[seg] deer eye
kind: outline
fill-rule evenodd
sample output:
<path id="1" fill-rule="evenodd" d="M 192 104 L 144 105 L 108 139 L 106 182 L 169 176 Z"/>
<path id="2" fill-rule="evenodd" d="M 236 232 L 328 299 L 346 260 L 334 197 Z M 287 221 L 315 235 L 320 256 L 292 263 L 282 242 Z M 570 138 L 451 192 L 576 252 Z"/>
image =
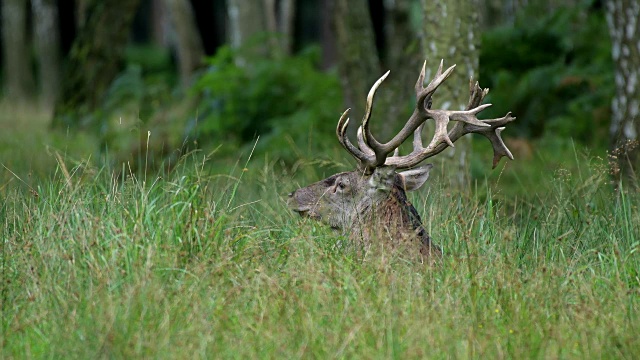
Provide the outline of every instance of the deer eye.
<path id="1" fill-rule="evenodd" d="M 337 185 L 340 190 L 344 190 L 344 189 L 346 186 L 344 182 L 340 181 L 339 181 Z"/>

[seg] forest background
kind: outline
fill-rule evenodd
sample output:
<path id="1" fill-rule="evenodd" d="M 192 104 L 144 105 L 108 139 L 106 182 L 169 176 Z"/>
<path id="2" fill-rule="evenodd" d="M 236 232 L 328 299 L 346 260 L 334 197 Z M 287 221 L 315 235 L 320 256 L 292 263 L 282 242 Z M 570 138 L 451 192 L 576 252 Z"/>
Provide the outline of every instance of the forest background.
<path id="1" fill-rule="evenodd" d="M 640 1 L 634 0 L 261 0 L 1 0 L 0 139 L 0 357 L 123 358 L 297 357 L 432 358 L 638 358 L 640 354 L 640 219 L 637 178 L 640 125 Z M 335 137 L 339 114 L 351 107 L 350 137 L 354 138 L 370 86 L 389 69 L 391 74 L 378 91 L 371 121 L 376 138 L 387 139 L 402 126 L 415 106 L 414 86 L 424 60 L 430 78 L 443 58 L 445 68 L 456 63 L 455 73 L 436 92 L 433 107 L 459 109 L 467 104 L 470 77 L 491 90 L 484 102 L 494 104 L 478 116 L 485 120 L 512 112 L 517 118 L 501 134 L 516 160 L 503 160 L 492 170 L 490 143 L 481 137 L 463 138 L 437 158 L 427 187 L 409 195 L 433 240 L 442 246 L 445 254 L 438 266 L 426 266 L 412 255 L 382 247 L 359 251 L 342 235 L 313 221 L 301 220 L 286 208 L 286 193 L 354 165 Z"/>
<path id="2" fill-rule="evenodd" d="M 637 4 L 630 2 L 571 1 L 558 6 L 550 1 L 292 1 L 163 1 L 73 2 L 5 0 L 2 7 L 2 34 L 3 134 L 15 139 L 12 133 L 46 129 L 46 143 L 58 134 L 89 136 L 82 152 L 96 153 L 94 160 L 112 165 L 127 162 L 136 169 L 144 153 L 147 167 L 159 168 L 193 148 L 219 148 L 219 158 L 245 153 L 259 136 L 256 151 L 291 164 L 300 159 L 328 156 L 327 151 L 336 147 L 333 128 L 341 111 L 349 106 L 354 117 L 362 116 L 367 89 L 386 69 L 393 73 L 377 97 L 375 129 L 385 138 L 402 125 L 412 109 L 412 88 L 423 60 L 427 59 L 428 76 L 443 58 L 446 65 L 457 64 L 456 73 L 436 99 L 435 105 L 461 109 L 466 103 L 468 78 L 474 78 L 491 90 L 486 102 L 495 104 L 482 114 L 488 119 L 512 111 L 518 118 L 504 135 L 519 159 L 530 160 L 538 149 L 570 142 L 593 149 L 594 154 L 610 160 L 614 179 L 621 170 L 632 175 L 637 159 L 638 110 L 637 23 L 628 19 L 637 13 Z M 464 143 L 457 152 L 447 155 L 456 166 L 450 178 L 459 185 L 468 184 L 469 154 Z M 1 150 L 5 165 L 37 163 L 12 152 L 16 145 L 6 141 Z M 486 176 L 472 166 L 474 180 Z M 27 120 L 21 115 L 25 110 L 38 113 Z M 351 121 L 352 135 L 358 122 Z M 33 165 L 40 174 L 48 172 Z"/>

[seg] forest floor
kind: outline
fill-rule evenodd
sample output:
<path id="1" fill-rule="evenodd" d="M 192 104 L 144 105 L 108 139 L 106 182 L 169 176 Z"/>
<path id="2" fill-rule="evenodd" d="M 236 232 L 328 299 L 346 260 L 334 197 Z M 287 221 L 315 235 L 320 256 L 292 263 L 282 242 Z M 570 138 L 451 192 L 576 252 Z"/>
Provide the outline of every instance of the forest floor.
<path id="1" fill-rule="evenodd" d="M 428 231 L 445 252 L 441 262 L 426 266 L 414 255 L 375 244 L 365 251 L 346 245 L 346 239 L 319 223 L 301 219 L 287 209 L 282 196 L 300 185 L 319 180 L 339 168 L 335 161 L 305 160 L 292 169 L 261 159 L 221 160 L 203 151 L 186 154 L 169 173 L 142 169 L 135 174 L 120 166 L 97 165 L 91 136 L 49 131 L 45 115 L 25 110 L 16 115 L 0 111 L 0 123 L 0 279 L 1 322 L 0 358 L 301 358 L 640 358 L 640 200 L 638 194 L 613 193 L 603 156 L 566 141 L 548 139 L 535 142 L 532 153 L 514 162 L 503 162 L 490 174 L 490 150 L 482 150 L 472 157 L 473 185 L 471 190 L 453 190 L 436 180 L 411 197 Z"/>

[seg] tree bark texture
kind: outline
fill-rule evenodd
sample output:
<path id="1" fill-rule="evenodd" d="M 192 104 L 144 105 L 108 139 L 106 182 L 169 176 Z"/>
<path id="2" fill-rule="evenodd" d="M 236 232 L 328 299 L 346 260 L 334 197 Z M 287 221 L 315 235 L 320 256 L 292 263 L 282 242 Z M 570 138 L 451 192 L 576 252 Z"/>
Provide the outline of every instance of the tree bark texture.
<path id="1" fill-rule="evenodd" d="M 171 17 L 173 26 L 177 35 L 176 44 L 178 56 L 180 78 L 183 87 L 186 88 L 190 85 L 194 71 L 203 65 L 203 61 L 205 54 L 200 35 L 197 29 L 192 7 L 188 0 L 164 0 Z"/>
<path id="2" fill-rule="evenodd" d="M 140 0 L 87 0 L 82 2 L 85 10 L 84 14 L 78 15 L 85 19 L 70 52 L 63 82 L 62 95 L 55 108 L 55 113 L 52 126 L 56 127 L 77 126 L 83 117 L 98 107 L 111 83 L 121 70 L 123 65 L 125 48 L 128 42 L 132 21 L 139 4 Z"/>
<path id="3" fill-rule="evenodd" d="M 334 7 L 333 0 L 328 0 L 321 2 L 320 13 L 321 20 L 320 25 L 320 45 L 322 49 L 322 65 L 323 69 L 331 69 L 336 65 L 337 59 L 337 53 L 338 51 L 336 42 L 335 31 Z"/>
<path id="4" fill-rule="evenodd" d="M 383 73 L 380 68 L 379 59 L 375 43 L 374 34 L 367 1 L 363 0 L 333 0 L 333 27 L 337 44 L 338 68 L 346 105 L 351 109 L 350 116 L 352 120 L 349 125 L 349 132 L 352 136 L 360 124 L 359 120 L 364 114 L 367 95 L 370 88 Z M 372 117 L 372 126 L 374 130 L 384 127 L 379 124 L 380 113 L 375 110 L 385 108 L 381 97 L 392 92 L 385 91 L 386 83 L 379 90 L 376 96 L 374 111 Z"/>
<path id="5" fill-rule="evenodd" d="M 280 47 L 285 55 L 290 55 L 293 50 L 294 26 L 296 4 L 296 0 L 280 0 L 278 8 L 279 19 L 278 32 L 280 34 Z"/>
<path id="6" fill-rule="evenodd" d="M 52 107 L 55 103 L 59 95 L 61 63 L 60 58 L 60 42 L 58 24 L 58 16 L 57 5 L 54 0 L 33 0 L 31 1 L 34 18 L 34 26 L 36 53 L 38 61 L 39 75 L 39 83 L 42 102 L 48 108 Z"/>
<path id="7" fill-rule="evenodd" d="M 638 137 L 640 133 L 640 0 L 606 0 L 606 16 L 612 43 L 612 55 L 615 65 L 615 75 L 616 93 L 612 103 L 612 117 L 610 130 L 611 144 L 611 158 L 612 172 L 616 180 L 627 179 L 637 186 L 637 173 L 640 168 L 640 150 Z"/>
<path id="8" fill-rule="evenodd" d="M 264 12 L 263 2 L 252 0 L 228 0 L 227 5 L 227 9 L 229 21 L 229 42 L 233 48 L 238 48 L 246 44 L 250 38 L 265 31 L 266 27 Z"/>
<path id="9" fill-rule="evenodd" d="M 32 97 L 34 84 L 33 76 L 30 66 L 30 57 L 27 34 L 27 25 L 26 21 L 28 0 L 2 0 L 2 27 L 5 83 L 5 96 L 13 102 L 26 102 Z"/>
<path id="10" fill-rule="evenodd" d="M 293 29 L 293 23 L 295 12 L 295 0 L 283 0 L 279 1 L 273 0 L 228 0 L 227 5 L 229 24 L 229 42 L 235 49 L 242 49 L 241 53 L 236 56 L 236 63 L 240 66 L 249 66 L 248 62 L 253 58 L 286 56 L 290 54 L 292 49 Z M 265 36 L 262 40 L 259 35 Z"/>
<path id="11" fill-rule="evenodd" d="M 271 53 L 277 52 L 283 55 L 290 55 L 292 50 L 293 29 L 295 10 L 295 0 L 264 0 L 264 14 L 266 22 L 266 28 L 270 35 Z"/>
<path id="12" fill-rule="evenodd" d="M 419 74 L 424 59 L 420 46 L 420 40 L 411 24 L 411 19 L 414 1 L 410 0 L 385 0 L 384 4 L 386 17 L 385 22 L 385 35 L 387 47 L 385 56 L 383 60 L 386 69 L 390 69 L 391 73 L 385 82 L 387 87 L 392 89 L 392 99 L 388 101 L 386 109 L 380 110 L 386 112 L 384 126 L 382 130 L 384 137 L 388 137 L 403 126 L 405 120 L 409 118 L 414 108 L 415 100 L 414 86 Z"/>
<path id="13" fill-rule="evenodd" d="M 469 99 L 469 81 L 471 77 L 477 82 L 479 63 L 479 16 L 476 10 L 479 4 L 479 0 L 422 0 L 425 17 L 422 38 L 422 46 L 427 62 L 427 71 L 425 79 L 430 80 L 438 67 L 440 60 L 444 59 L 444 68 L 456 64 L 454 72 L 438 89 L 433 100 L 433 108 L 460 110 L 465 108 Z M 436 162 L 443 169 L 442 174 L 452 185 L 463 187 L 469 184 L 468 152 L 471 148 L 471 138 L 467 136 L 455 142 L 455 149 L 450 149 L 442 154 Z"/>

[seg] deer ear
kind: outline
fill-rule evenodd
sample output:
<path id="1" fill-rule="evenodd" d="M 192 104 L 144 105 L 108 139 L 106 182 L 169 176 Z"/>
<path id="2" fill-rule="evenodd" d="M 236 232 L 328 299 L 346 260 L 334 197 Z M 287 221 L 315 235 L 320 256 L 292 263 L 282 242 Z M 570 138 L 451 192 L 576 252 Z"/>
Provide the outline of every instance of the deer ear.
<path id="1" fill-rule="evenodd" d="M 398 174 L 402 180 L 402 184 L 405 191 L 413 191 L 418 189 L 425 183 L 429 176 L 430 171 L 434 164 L 428 164 L 425 166 L 414 169 L 402 172 Z"/>

